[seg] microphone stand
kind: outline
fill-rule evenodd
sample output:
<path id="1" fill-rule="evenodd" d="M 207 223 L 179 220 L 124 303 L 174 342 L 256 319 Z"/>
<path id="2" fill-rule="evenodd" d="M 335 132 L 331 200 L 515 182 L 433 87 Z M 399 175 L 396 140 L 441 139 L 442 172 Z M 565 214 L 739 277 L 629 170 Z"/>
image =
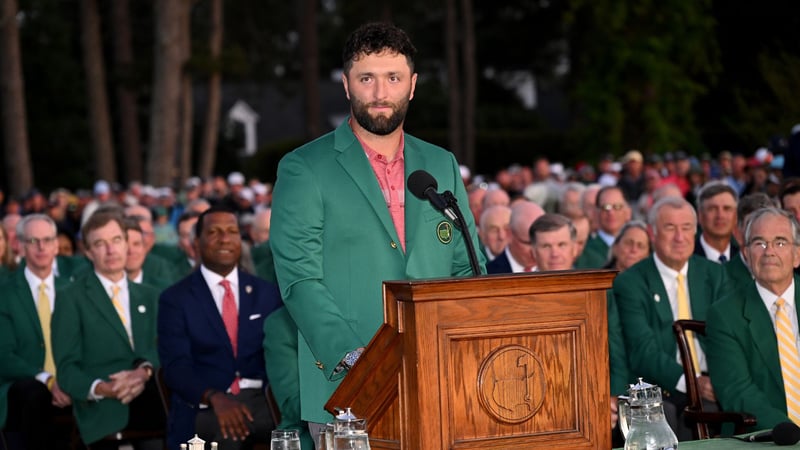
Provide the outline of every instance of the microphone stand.
<path id="1" fill-rule="evenodd" d="M 466 225 L 467 223 L 460 208 L 458 207 L 457 200 L 451 191 L 447 190 L 441 194 L 447 204 L 455 213 L 457 217 L 455 224 L 458 228 L 460 228 L 465 239 L 468 254 L 470 263 L 474 276 L 480 276 L 482 273 L 477 256 L 471 235 L 467 226 Z"/>

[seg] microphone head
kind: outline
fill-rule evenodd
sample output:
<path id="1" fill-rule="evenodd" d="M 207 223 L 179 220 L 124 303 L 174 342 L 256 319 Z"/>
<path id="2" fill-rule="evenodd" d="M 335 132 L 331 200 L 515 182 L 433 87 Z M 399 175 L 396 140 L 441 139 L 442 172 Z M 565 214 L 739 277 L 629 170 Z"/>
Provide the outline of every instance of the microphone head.
<path id="1" fill-rule="evenodd" d="M 800 428 L 792 422 L 784 422 L 776 425 L 773 429 L 773 440 L 776 445 L 793 445 L 799 441 L 800 441 Z"/>
<path id="2" fill-rule="evenodd" d="M 425 192 L 431 188 L 436 192 L 438 188 L 438 184 L 434 177 L 431 174 L 424 170 L 417 170 L 409 175 L 407 185 L 410 192 L 417 197 L 421 199 L 426 199 Z"/>

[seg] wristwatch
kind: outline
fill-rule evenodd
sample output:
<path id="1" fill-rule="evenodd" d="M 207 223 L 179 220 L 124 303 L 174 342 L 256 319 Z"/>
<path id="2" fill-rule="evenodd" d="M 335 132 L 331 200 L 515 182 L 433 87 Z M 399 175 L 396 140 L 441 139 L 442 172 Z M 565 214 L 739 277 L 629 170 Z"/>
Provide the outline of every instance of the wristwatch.
<path id="1" fill-rule="evenodd" d="M 345 369 L 348 370 L 354 365 L 359 358 L 363 352 L 364 348 L 359 348 L 355 350 L 347 353 L 343 359 L 342 363 Z"/>

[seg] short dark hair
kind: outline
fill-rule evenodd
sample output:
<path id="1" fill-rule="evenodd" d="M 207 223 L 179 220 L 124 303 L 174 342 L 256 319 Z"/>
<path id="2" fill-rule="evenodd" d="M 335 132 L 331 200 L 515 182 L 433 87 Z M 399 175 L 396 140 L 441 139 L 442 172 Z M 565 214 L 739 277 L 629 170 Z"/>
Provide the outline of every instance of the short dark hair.
<path id="1" fill-rule="evenodd" d="M 785 196 L 800 193 L 800 179 L 796 177 L 792 177 L 784 180 L 779 196 L 781 207 L 784 207 L 784 200 Z"/>
<path id="2" fill-rule="evenodd" d="M 90 216 L 81 228 L 81 234 L 84 244 L 87 248 L 90 246 L 89 235 L 92 231 L 103 227 L 112 222 L 117 222 L 123 233 L 123 239 L 127 241 L 127 230 L 124 217 L 118 208 L 109 208 L 105 209 L 98 209 L 92 214 Z"/>
<path id="3" fill-rule="evenodd" d="M 348 74 L 354 61 L 358 60 L 361 56 L 388 51 L 405 56 L 412 72 L 414 71 L 414 63 L 413 59 L 417 51 L 407 34 L 401 29 L 392 24 L 383 22 L 371 22 L 363 25 L 350 34 L 345 44 L 342 55 L 344 73 Z"/>
<path id="4" fill-rule="evenodd" d="M 536 234 L 539 232 L 547 232 L 556 231 L 564 227 L 568 227 L 570 238 L 573 242 L 577 240 L 577 231 L 571 220 L 564 215 L 552 213 L 546 213 L 535 220 L 532 224 L 529 230 L 529 235 L 532 246 L 536 244 Z"/>
<path id="5" fill-rule="evenodd" d="M 701 210 L 704 202 L 716 196 L 724 193 L 728 193 L 733 197 L 734 201 L 738 203 L 738 194 L 734 188 L 723 181 L 715 180 L 705 184 L 700 191 L 697 200 L 697 209 Z"/>
<path id="6" fill-rule="evenodd" d="M 742 197 L 739 202 L 737 208 L 737 226 L 744 232 L 745 222 L 748 216 L 755 211 L 764 208 L 773 207 L 776 205 L 769 196 L 762 192 L 758 192 Z"/>
<path id="7" fill-rule="evenodd" d="M 125 231 L 132 230 L 136 231 L 142 234 L 144 234 L 142 227 L 140 225 L 140 220 L 144 220 L 144 218 L 140 216 L 128 216 L 123 218 L 124 229 Z"/>
<path id="8" fill-rule="evenodd" d="M 606 185 L 601 188 L 598 192 L 596 196 L 595 205 L 598 209 L 601 205 L 601 200 L 604 195 L 608 192 L 613 191 L 618 191 L 622 196 L 626 205 L 629 206 L 626 198 L 625 199 L 623 190 L 619 186 L 615 185 Z"/>
<path id="9" fill-rule="evenodd" d="M 200 238 L 204 224 L 204 220 L 207 215 L 217 213 L 228 213 L 236 216 L 235 211 L 229 207 L 220 205 L 215 205 L 205 211 L 199 215 L 194 229 L 195 237 Z M 237 221 L 238 224 L 238 218 Z"/>

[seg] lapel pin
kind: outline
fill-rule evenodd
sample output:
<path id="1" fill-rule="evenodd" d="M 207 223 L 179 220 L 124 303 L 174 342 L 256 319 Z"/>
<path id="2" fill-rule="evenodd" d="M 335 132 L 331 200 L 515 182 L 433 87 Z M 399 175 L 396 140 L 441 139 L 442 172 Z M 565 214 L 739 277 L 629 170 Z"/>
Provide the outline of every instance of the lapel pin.
<path id="1" fill-rule="evenodd" d="M 252 286 L 248 285 L 245 287 L 245 291 L 248 295 L 249 294 L 252 292 Z"/>
<path id="2" fill-rule="evenodd" d="M 654 294 L 654 298 L 653 296 L 655 302 L 660 302 L 660 298 L 659 294 L 655 293 L 657 294 Z"/>
<path id="3" fill-rule="evenodd" d="M 143 314 L 144 313 L 146 312 L 146 307 L 143 305 L 139 305 L 138 308 L 138 312 Z"/>

